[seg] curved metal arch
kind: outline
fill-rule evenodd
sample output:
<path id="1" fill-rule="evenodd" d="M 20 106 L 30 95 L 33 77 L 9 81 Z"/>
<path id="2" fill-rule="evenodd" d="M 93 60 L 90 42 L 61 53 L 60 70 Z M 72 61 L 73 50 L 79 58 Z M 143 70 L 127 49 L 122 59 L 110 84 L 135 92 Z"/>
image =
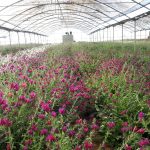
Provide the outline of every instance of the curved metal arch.
<path id="1" fill-rule="evenodd" d="M 76 14 L 71 14 L 68 16 L 67 17 L 73 17 L 74 21 L 76 21 L 77 18 L 79 20 L 79 19 L 86 22 L 86 23 L 88 23 L 89 25 L 94 27 L 95 26 L 96 27 L 96 25 L 85 19 L 84 19 L 84 16 L 83 17 L 78 17 L 79 15 L 76 15 Z M 54 15 L 48 16 L 44 18 L 48 18 L 48 19 L 44 19 L 44 21 L 51 20 L 51 19 L 59 19 L 56 17 L 57 16 L 57 14 Z M 43 22 L 43 20 L 41 20 L 41 22 L 38 22 L 37 24 L 34 25 L 35 25 L 29 28 L 26 29 L 29 30 L 32 29 L 34 26 L 36 27 L 39 24 Z M 25 29 L 26 27 L 22 28 Z M 66 17 L 66 16 L 65 16 Z M 67 20 L 68 20 L 68 19 Z M 39 21 L 39 20 L 38 20 Z M 41 25 L 42 26 L 42 25 Z M 39 27 L 39 26 L 38 26 Z"/>
<path id="2" fill-rule="evenodd" d="M 52 22 L 51 26 L 49 22 L 47 23 L 43 26 L 41 27 L 45 29 L 47 27 L 51 28 L 53 25 L 57 25 L 54 23 L 58 23 L 57 24 L 61 22 L 59 20 L 55 20 L 55 22 Z M 87 28 L 87 30 L 90 30 L 92 27 L 91 25 L 91 28 L 90 27 L 88 23 L 84 24 L 86 23 L 82 24 L 82 23 L 84 23 L 79 20 L 78 22 L 80 22 L 80 24 L 85 25 L 83 26 Z M 33 29 L 39 31 L 37 29 L 41 30 L 39 29 L 42 29 L 38 27 L 35 29 Z M 71 20 L 69 21 L 73 21 L 75 20 Z M 70 26 L 72 25 L 67 25 Z M 54 19 L 55 19 L 55 18 L 54 17 Z M 76 22 L 76 24 L 77 24 L 77 23 Z M 75 24 L 74 23 L 74 25 L 75 25 Z M 45 28 L 45 26 L 46 26 L 46 27 Z M 43 31 L 44 33 L 44 30 Z"/>
<path id="3" fill-rule="evenodd" d="M 34 6 L 34 7 L 29 8 L 14 16 L 7 20 L 8 22 L 17 17 L 21 15 L 26 12 L 35 8 L 38 8 L 38 6 Z M 6 23 L 2 24 L 3 25 Z"/>
<path id="4" fill-rule="evenodd" d="M 80 29 L 81 31 L 84 31 L 84 33 L 86 33 L 86 35 L 88 30 L 91 30 L 89 28 L 87 28 L 87 26 L 85 26 L 85 24 L 80 24 L 80 25 L 75 24 L 75 25 L 69 25 L 70 28 Z M 49 32 L 52 32 L 54 29 L 55 31 L 59 29 L 58 27 L 60 27 L 60 30 L 62 28 L 62 25 L 61 24 L 58 24 L 56 23 L 56 24 L 54 24 L 53 26 L 50 27 L 50 26 L 49 26 L 48 25 L 45 27 L 44 31 L 46 31 L 49 30 Z M 38 30 L 39 32 L 44 30 Z M 87 28 L 87 30 L 84 29 Z M 51 30 L 49 28 L 51 28 Z M 57 26 L 59 26 L 57 27 Z"/>
<path id="5" fill-rule="evenodd" d="M 56 20 L 56 21 L 51 24 L 49 23 L 44 24 L 43 27 L 44 28 L 38 28 L 37 26 L 36 31 L 40 31 L 38 30 L 45 32 L 47 32 L 47 28 L 52 28 L 53 24 L 54 25 L 56 26 L 57 24 L 63 26 L 60 22 Z M 67 28 L 68 28 L 73 25 L 76 26 L 74 25 L 79 24 L 83 26 L 85 26 L 83 27 L 87 30 L 85 31 L 89 31 L 92 27 L 87 24 L 84 24 L 81 22 L 76 23 L 78 22 L 71 24 L 67 24 Z M 73 22 L 73 20 L 68 21 L 71 22 Z M 65 29 L 65 26 L 64 27 Z M 34 31 L 34 30 L 33 29 L 33 31 Z"/>
<path id="6" fill-rule="evenodd" d="M 12 4 L 6 7 L 9 7 L 15 4 Z M 22 0 L 18 1 L 18 3 L 21 2 Z M 105 3 L 102 3 L 104 5 L 106 6 Z M 101 2 L 97 1 L 98 3 L 101 3 Z M 39 7 L 39 5 L 38 6 L 36 6 L 36 8 Z M 94 9 L 95 11 L 97 11 Z M 93 0 L 96 1 L 96 0 Z M 47 4 L 44 4 L 47 5 Z M 85 6 L 85 3 L 84 6 Z M 112 9 L 113 9 L 113 6 Z M 28 8 L 31 9 L 31 8 Z M 117 10 L 116 11 L 118 12 Z M 107 21 L 109 21 L 107 20 Z M 132 0 L 133 1 L 133 0 Z M 17 2 L 16 2 L 17 3 Z M 67 4 L 67 3 L 66 3 Z M 92 8 L 93 8 L 93 7 Z M 27 10 L 27 9 L 26 9 Z M 26 11 L 25 12 L 26 12 Z M 15 17 L 15 16 L 14 16 Z M 109 17 L 108 18 L 109 18 Z M 114 18 L 114 17 L 113 17 Z M 114 19 L 113 20 L 114 20 Z M 5 23 L 4 23 L 5 24 Z M 14 25 L 13 25 L 14 26 Z M 18 26 L 17 26 L 18 27 Z M 20 27 L 19 28 L 20 28 Z"/>
<path id="7" fill-rule="evenodd" d="M 123 15 L 129 18 L 131 17 L 128 16 L 124 13 L 112 7 L 106 3 L 102 3 L 104 6 L 108 7 Z M 99 0 L 93 0 L 96 1 L 99 3 L 101 3 Z"/>
<path id="8" fill-rule="evenodd" d="M 35 21 L 23 28 L 21 29 L 24 29 L 29 26 L 32 25 L 40 20 L 41 20 L 41 22 L 38 23 L 41 23 L 42 21 L 42 20 L 51 16 L 59 15 L 57 14 L 52 14 L 47 16 L 46 16 L 41 19 L 39 19 Z M 77 16 L 81 16 L 81 18 L 87 18 L 87 20 L 91 21 L 92 20 L 92 21 L 97 23 L 98 24 L 100 23 L 96 21 L 88 17 L 83 16 L 85 15 L 77 14 L 79 15 L 75 14 L 69 14 L 68 16 L 76 15 Z M 65 9 L 65 10 L 69 11 L 67 10 L 71 11 L 78 12 L 82 13 L 82 11 L 78 11 L 71 9 Z M 95 25 L 91 22 L 89 22 L 89 23 Z M 54 11 L 56 10 L 51 10 Z"/>
<path id="9" fill-rule="evenodd" d="M 18 4 L 18 3 L 23 1 L 24 0 L 20 0 L 18 1 L 13 3 L 7 6 L 0 10 L 0 12 L 16 4 Z"/>
<path id="10" fill-rule="evenodd" d="M 54 32 L 62 29 L 62 26 L 59 25 L 58 27 L 56 26 L 57 27 L 53 27 L 53 31 L 51 30 L 50 32 L 51 34 L 54 33 Z M 71 28 L 80 30 L 81 31 L 86 34 L 86 31 L 83 30 L 83 28 L 79 27 L 78 28 L 73 26 Z"/>
<path id="11" fill-rule="evenodd" d="M 99 10 L 96 9 L 93 9 L 92 7 L 89 7 L 82 4 L 79 4 L 79 3 L 71 3 L 75 5 L 82 6 L 82 7 L 88 8 L 88 9 L 94 10 L 94 11 L 98 12 L 109 18 L 109 19 L 115 20 L 114 17 L 111 17 Z M 45 12 L 48 12 L 49 10 L 48 11 L 44 11 L 44 12 L 38 14 L 36 14 L 32 16 L 27 18 L 17 25 L 17 26 L 20 26 L 25 21 L 29 19 L 38 15 L 45 13 Z M 105 22 L 108 22 L 101 19 L 102 19 L 96 16 L 94 16 L 96 18 L 101 20 L 104 21 L 104 24 Z M 42 6 L 50 5 L 50 4 L 44 4 Z M 39 6 L 36 6 L 36 7 L 39 7 Z M 68 4 L 66 3 L 65 5 Z M 66 10 L 65 8 L 64 10 Z M 116 22 L 118 22 L 116 21 Z M 34 7 L 35 8 L 35 7 Z"/>
<path id="12" fill-rule="evenodd" d="M 14 16 L 8 20 L 8 22 L 17 17 L 18 16 L 19 16 L 24 13 L 28 11 L 39 7 L 39 6 L 43 6 L 52 5 L 50 4 L 40 4 L 42 5 L 38 5 L 25 10 L 24 11 L 20 13 L 15 16 Z M 87 6 L 74 3 L 75 6 L 75 4 L 80 6 L 83 7 L 91 9 L 97 12 L 99 12 L 97 10 Z M 34 15 L 30 17 L 29 17 L 22 21 L 23 22 L 33 17 L 38 15 L 43 14 L 43 12 L 41 13 L 42 12 L 39 13 Z M 99 19 L 103 21 L 102 19 L 96 16 L 89 14 L 87 14 L 94 17 L 95 18 Z M 64 5 L 68 5 L 66 4 L 68 3 L 64 4 Z M 21 24 L 16 25 L 18 26 Z M 46 10 L 45 12 L 47 12 Z M 3 23 L 2 25 L 4 25 Z M 61 5 L 62 5 L 62 4 L 61 3 Z M 65 9 L 64 8 L 64 10 L 65 10 Z M 49 10 L 48 9 L 48 11 L 49 11 Z"/>
<path id="13" fill-rule="evenodd" d="M 22 21 L 18 24 L 16 25 L 19 26 L 23 23 L 25 22 L 23 21 L 26 21 L 32 18 L 41 14 L 43 14 L 47 12 L 53 11 L 55 10 L 46 10 L 48 11 L 41 12 L 27 18 Z M 96 16 L 89 14 L 87 15 L 93 16 L 93 17 L 103 21 L 103 20 L 99 18 Z M 65 8 L 64 10 L 66 10 Z"/>
<path id="14" fill-rule="evenodd" d="M 57 30 L 62 29 L 62 25 L 58 24 L 56 24 L 50 27 L 52 28 L 50 30 L 48 25 L 45 29 L 45 31 L 49 30 L 50 33 L 55 32 Z M 85 25 L 75 25 L 77 26 L 73 25 L 70 25 L 69 28 L 72 28 L 77 29 L 82 31 L 86 34 L 87 34 L 87 30 L 90 30 L 88 29 L 84 29 L 86 28 Z M 41 31 L 43 30 L 39 30 L 39 32 Z M 65 28 L 65 27 L 64 26 L 64 28 Z"/>

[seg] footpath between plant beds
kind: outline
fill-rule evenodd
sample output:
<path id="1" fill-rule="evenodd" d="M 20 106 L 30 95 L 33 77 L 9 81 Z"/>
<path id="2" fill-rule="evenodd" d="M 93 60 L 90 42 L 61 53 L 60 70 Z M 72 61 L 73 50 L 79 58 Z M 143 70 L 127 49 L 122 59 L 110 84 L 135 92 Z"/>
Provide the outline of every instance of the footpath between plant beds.
<path id="1" fill-rule="evenodd" d="M 0 54 L 0 66 L 5 64 L 11 61 L 11 60 L 15 61 L 18 57 L 21 57 L 25 55 L 29 57 L 34 57 L 37 53 L 45 51 L 49 45 L 45 45 L 43 46 L 35 47 L 30 49 L 26 49 L 18 52 L 14 55 L 10 54 L 8 54 L 4 56 L 1 56 Z"/>

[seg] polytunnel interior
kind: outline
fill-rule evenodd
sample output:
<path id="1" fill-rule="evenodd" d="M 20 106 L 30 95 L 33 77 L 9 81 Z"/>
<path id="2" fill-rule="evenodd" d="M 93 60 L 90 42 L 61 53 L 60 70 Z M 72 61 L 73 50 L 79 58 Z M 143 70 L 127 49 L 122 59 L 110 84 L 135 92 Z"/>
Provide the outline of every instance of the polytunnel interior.
<path id="1" fill-rule="evenodd" d="M 0 21 L 1 39 L 1 43 L 6 42 L 4 43 L 11 44 L 13 43 L 11 36 L 16 37 L 16 43 L 20 42 L 25 43 L 31 42 L 40 43 L 50 43 L 53 36 L 57 36 L 64 33 L 61 32 L 61 29 L 63 32 L 77 29 L 80 31 L 75 31 L 76 35 L 83 34 L 82 39 L 84 41 L 98 42 L 99 41 L 111 41 L 129 39 L 145 39 L 149 36 L 150 22 L 150 1 L 148 0 L 89 0 L 18 0 L 9 0 L 5 1 L 2 1 L 0 5 Z"/>
<path id="2" fill-rule="evenodd" d="M 150 0 L 0 0 L 0 150 L 150 150 Z"/>

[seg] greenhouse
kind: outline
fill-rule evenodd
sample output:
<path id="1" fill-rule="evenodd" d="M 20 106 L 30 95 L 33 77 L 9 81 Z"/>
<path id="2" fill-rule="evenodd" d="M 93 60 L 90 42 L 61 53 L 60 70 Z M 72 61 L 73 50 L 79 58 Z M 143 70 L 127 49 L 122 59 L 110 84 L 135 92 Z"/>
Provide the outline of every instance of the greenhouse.
<path id="1" fill-rule="evenodd" d="M 0 150 L 150 150 L 150 46 L 150 0 L 1 0 L 0 7 Z"/>

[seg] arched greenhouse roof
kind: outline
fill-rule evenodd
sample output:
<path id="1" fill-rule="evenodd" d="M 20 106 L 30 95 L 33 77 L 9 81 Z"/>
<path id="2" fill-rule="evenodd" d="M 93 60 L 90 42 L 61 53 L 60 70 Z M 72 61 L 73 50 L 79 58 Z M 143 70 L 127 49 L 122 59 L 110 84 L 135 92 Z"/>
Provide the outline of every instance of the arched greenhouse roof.
<path id="1" fill-rule="evenodd" d="M 66 27 L 79 29 L 88 34 L 93 33 L 99 30 L 109 27 L 125 23 L 125 28 L 131 28 L 133 19 L 137 21 L 137 30 L 146 30 L 150 29 L 150 0 L 4 0 L 6 1 L 1 1 L 0 6 L 0 28 L 3 30 L 20 32 L 20 31 L 39 34 L 46 35 L 61 28 Z"/>

